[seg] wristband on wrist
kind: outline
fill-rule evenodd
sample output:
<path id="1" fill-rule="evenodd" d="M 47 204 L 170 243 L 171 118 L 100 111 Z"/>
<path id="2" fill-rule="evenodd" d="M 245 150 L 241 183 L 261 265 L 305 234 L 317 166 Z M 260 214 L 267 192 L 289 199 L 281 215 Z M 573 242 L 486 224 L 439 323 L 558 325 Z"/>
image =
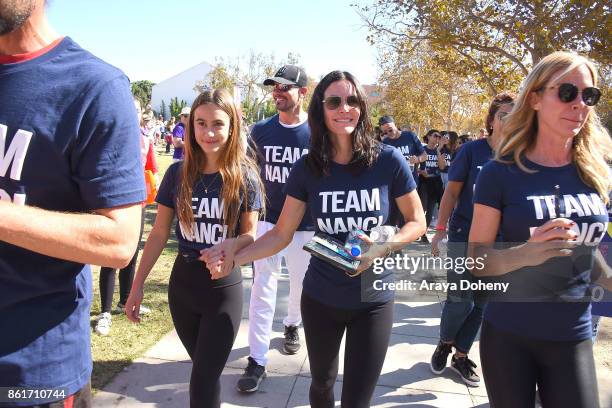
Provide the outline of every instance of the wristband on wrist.
<path id="1" fill-rule="evenodd" d="M 447 230 L 446 226 L 444 225 L 438 225 L 435 227 L 435 231 L 437 231 L 446 232 Z"/>

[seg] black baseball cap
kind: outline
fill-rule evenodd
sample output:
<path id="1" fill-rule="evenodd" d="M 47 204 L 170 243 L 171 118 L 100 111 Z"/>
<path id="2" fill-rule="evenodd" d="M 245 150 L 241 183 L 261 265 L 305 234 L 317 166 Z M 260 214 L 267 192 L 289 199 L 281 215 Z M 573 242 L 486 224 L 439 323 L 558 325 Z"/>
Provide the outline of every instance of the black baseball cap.
<path id="1" fill-rule="evenodd" d="M 389 115 L 385 115 L 379 118 L 379 126 L 381 126 L 388 123 L 394 123 L 394 119 L 390 116 Z"/>
<path id="2" fill-rule="evenodd" d="M 303 68 L 293 65 L 285 65 L 278 70 L 273 77 L 267 79 L 262 83 L 265 85 L 275 85 L 276 83 L 286 85 L 296 85 L 300 87 L 306 87 L 308 81 L 307 76 Z"/>

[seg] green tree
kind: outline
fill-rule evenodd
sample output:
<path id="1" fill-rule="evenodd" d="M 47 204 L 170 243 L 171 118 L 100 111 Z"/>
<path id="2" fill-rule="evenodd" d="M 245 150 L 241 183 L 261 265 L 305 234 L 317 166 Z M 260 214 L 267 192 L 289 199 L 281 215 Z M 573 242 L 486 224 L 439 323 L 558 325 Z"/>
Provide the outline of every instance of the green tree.
<path id="1" fill-rule="evenodd" d="M 485 91 L 470 77 L 464 78 L 447 71 L 444 66 L 438 64 L 434 58 L 430 58 L 430 49 L 424 44 L 402 53 L 389 53 L 384 55 L 378 82 L 384 91 L 384 101 L 378 112 L 371 112 L 376 117 L 376 113 L 392 114 L 397 124 L 406 123 L 412 124 L 420 135 L 427 129 L 434 128 L 449 130 L 470 131 L 474 123 L 481 123 L 482 111 L 488 101 Z"/>
<path id="2" fill-rule="evenodd" d="M 160 106 L 160 112 L 159 112 L 162 116 L 165 121 L 168 116 L 167 115 L 167 110 L 165 102 L 162 99 Z"/>
<path id="3" fill-rule="evenodd" d="M 356 8 L 370 30 L 369 41 L 379 44 L 384 48 L 402 52 L 426 41 L 431 49 L 431 58 L 438 63 L 447 66 L 448 71 L 464 77 L 470 74 L 476 74 L 474 79 L 491 94 L 516 85 L 527 73 L 531 66 L 552 51 L 566 49 L 584 53 L 605 66 L 609 66 L 612 58 L 610 52 L 610 5 L 606 0 L 507 1 L 486 0 L 374 0 L 372 4 Z"/>
<path id="4" fill-rule="evenodd" d="M 171 98 L 169 106 L 170 111 L 170 115 L 173 117 L 177 117 L 178 118 L 182 109 L 187 106 L 187 102 L 183 100 L 178 101 L 178 97 L 173 97 L 175 98 Z"/>
<path id="5" fill-rule="evenodd" d="M 212 70 L 209 73 L 206 78 L 197 81 L 193 89 L 197 92 L 200 93 L 208 89 L 226 89 L 233 94 L 235 86 L 238 80 L 239 66 L 235 63 L 227 62 L 222 58 L 217 58 Z"/>
<path id="6" fill-rule="evenodd" d="M 155 84 L 151 81 L 147 80 L 143 80 L 139 81 L 136 81 L 131 84 L 131 90 L 133 95 L 140 103 L 143 108 L 151 101 L 152 88 Z"/>

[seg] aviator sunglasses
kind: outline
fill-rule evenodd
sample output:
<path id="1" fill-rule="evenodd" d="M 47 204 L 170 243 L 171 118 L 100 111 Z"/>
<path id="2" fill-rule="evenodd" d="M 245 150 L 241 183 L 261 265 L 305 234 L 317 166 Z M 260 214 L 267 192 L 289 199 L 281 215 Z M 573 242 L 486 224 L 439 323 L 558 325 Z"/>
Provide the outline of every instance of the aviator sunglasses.
<path id="1" fill-rule="evenodd" d="M 328 110 L 334 110 L 338 109 L 344 99 L 339 96 L 330 96 L 324 99 L 323 98 L 323 103 Z M 358 97 L 355 95 L 351 95 L 346 98 L 345 102 L 349 107 L 354 108 L 360 108 L 360 103 Z"/>
<path id="2" fill-rule="evenodd" d="M 541 89 L 551 89 L 558 88 L 558 96 L 560 100 L 564 103 L 569 103 L 574 101 L 579 94 L 581 94 L 582 99 L 587 106 L 595 106 L 598 102 L 601 96 L 601 90 L 595 87 L 587 87 L 580 91 L 576 85 L 569 83 L 560 84 L 548 87 L 544 87 Z"/>

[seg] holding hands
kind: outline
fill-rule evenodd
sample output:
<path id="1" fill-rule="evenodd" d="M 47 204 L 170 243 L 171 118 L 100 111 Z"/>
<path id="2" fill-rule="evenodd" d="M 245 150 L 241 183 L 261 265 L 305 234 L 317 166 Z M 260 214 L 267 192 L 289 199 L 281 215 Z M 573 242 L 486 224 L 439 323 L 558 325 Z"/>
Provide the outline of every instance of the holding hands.
<path id="1" fill-rule="evenodd" d="M 211 278 L 214 280 L 228 276 L 235 266 L 235 262 L 234 262 L 236 238 L 230 238 L 212 247 L 200 251 L 201 255 L 199 259 L 205 263 L 211 274 Z"/>

